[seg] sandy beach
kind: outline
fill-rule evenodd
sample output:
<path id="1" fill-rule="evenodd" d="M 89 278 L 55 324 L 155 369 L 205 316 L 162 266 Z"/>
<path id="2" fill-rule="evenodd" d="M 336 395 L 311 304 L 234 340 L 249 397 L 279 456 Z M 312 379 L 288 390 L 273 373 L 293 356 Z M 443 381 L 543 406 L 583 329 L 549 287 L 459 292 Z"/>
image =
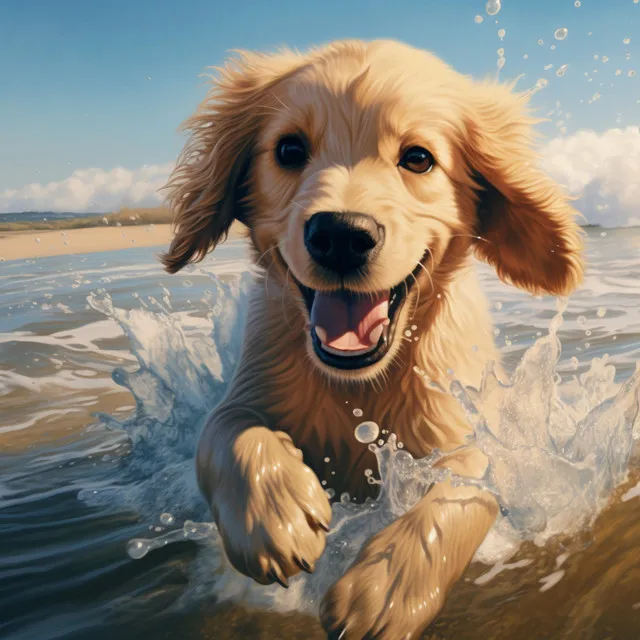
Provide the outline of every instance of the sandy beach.
<path id="1" fill-rule="evenodd" d="M 0 231 L 0 262 L 14 260 L 31 259 L 63 255 L 80 254 L 120 250 L 138 247 L 168 246 L 172 237 L 171 224 L 151 224 L 138 226 L 134 225 L 118 227 L 98 227 L 63 230 L 21 231 Z M 231 230 L 230 239 L 242 237 L 246 234 L 243 225 L 236 225 Z"/>

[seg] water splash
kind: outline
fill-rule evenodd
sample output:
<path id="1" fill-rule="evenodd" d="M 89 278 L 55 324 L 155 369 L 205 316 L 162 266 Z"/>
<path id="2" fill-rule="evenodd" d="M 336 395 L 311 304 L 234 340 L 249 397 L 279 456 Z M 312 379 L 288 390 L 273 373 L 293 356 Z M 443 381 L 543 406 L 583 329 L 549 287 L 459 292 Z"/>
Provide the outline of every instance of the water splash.
<path id="1" fill-rule="evenodd" d="M 227 284 L 212 276 L 211 313 L 207 319 L 208 335 L 190 335 L 171 311 L 169 297 L 153 311 L 149 308 L 126 311 L 116 308 L 105 291 L 89 296 L 91 306 L 118 322 L 129 339 L 139 367 L 135 373 L 117 370 L 113 379 L 130 389 L 136 400 L 137 414 L 124 422 L 106 414 L 100 417 L 111 428 L 125 430 L 131 441 L 131 452 L 120 461 L 125 473 L 118 475 L 119 486 L 81 493 L 82 500 L 131 506 L 146 518 L 163 523 L 161 536 L 131 540 L 126 551 L 137 559 L 158 548 L 182 539 L 199 540 L 201 549 L 182 602 L 213 596 L 286 611 L 298 610 L 316 613 L 320 597 L 351 563 L 366 540 L 415 505 L 433 482 L 448 477 L 455 483 L 470 483 L 433 466 L 441 456 L 437 451 L 422 459 L 414 459 L 391 434 L 376 444 L 378 424 L 358 420 L 361 409 L 352 410 L 360 441 L 376 455 L 378 469 L 365 472 L 369 482 L 380 485 L 380 497 L 356 506 L 346 493 L 334 503 L 331 534 L 314 574 L 294 577 L 288 590 L 259 586 L 231 569 L 221 548 L 216 528 L 197 489 L 193 469 L 195 446 L 204 417 L 222 397 L 239 357 L 250 279 L 247 274 Z M 525 539 L 542 544 L 558 533 L 575 533 L 591 524 L 616 486 L 625 479 L 632 450 L 640 435 L 640 368 L 622 385 L 614 383 L 615 369 L 605 356 L 593 359 L 587 372 L 562 381 L 557 371 L 562 349 L 557 334 L 563 319 L 561 306 L 546 335 L 539 338 L 526 352 L 509 380 L 502 380 L 489 362 L 479 389 L 465 387 L 453 378 L 449 391 L 462 405 L 474 432 L 471 444 L 482 449 L 491 461 L 483 480 L 472 482 L 492 492 L 500 502 L 502 515 L 476 554 L 476 560 L 493 566 L 496 571 L 521 565 L 504 565 Z M 165 529 L 182 521 L 173 531 Z"/>

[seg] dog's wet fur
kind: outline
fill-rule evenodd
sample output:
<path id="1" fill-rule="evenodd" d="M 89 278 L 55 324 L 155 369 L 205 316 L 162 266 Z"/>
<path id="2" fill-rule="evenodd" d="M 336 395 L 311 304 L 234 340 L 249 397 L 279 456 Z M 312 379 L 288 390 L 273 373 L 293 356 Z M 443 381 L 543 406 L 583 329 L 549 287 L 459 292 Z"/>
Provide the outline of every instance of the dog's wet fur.
<path id="1" fill-rule="evenodd" d="M 324 548 L 332 511 L 321 481 L 360 500 L 372 492 L 363 471 L 374 464 L 372 453 L 354 438 L 354 408 L 398 436 L 409 453 L 422 458 L 436 447 L 448 453 L 442 464 L 458 474 L 481 478 L 488 462 L 482 453 L 465 444 L 469 428 L 458 402 L 424 382 L 431 379 L 447 389 L 452 371 L 463 384 L 478 386 L 486 362 L 500 359 L 493 340 L 491 317 L 474 272 L 474 257 L 493 265 L 500 279 L 535 294 L 567 295 L 580 283 L 583 273 L 581 233 L 569 200 L 538 164 L 527 96 L 495 82 L 478 82 L 461 75 L 429 53 L 392 41 L 342 41 L 304 53 L 241 53 L 218 72 L 209 95 L 184 127 L 192 133 L 167 187 L 175 215 L 175 237 L 162 261 L 170 273 L 202 258 L 223 239 L 235 219 L 248 226 L 256 264 L 262 268 L 250 306 L 242 357 L 226 397 L 208 419 L 196 455 L 198 476 L 233 566 L 262 584 L 281 582 L 302 570 L 311 571 Z M 455 487 L 447 482 L 435 484 L 415 507 L 367 542 L 349 571 L 325 594 L 320 617 L 331 638 L 416 638 L 438 613 L 450 586 L 460 577 L 493 523 L 499 508 L 493 495 L 471 486 Z"/>

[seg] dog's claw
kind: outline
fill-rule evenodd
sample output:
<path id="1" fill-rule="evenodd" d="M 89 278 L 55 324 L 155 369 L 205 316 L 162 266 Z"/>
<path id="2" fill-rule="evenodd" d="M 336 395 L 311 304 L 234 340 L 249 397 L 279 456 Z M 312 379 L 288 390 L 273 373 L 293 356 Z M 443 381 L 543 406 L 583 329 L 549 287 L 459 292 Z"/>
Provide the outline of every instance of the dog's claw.
<path id="1" fill-rule="evenodd" d="M 330 526 L 320 521 L 318 523 L 319 527 L 325 531 L 326 533 L 330 532 Z"/>
<path id="2" fill-rule="evenodd" d="M 296 557 L 294 559 L 296 563 L 301 569 L 307 573 L 312 574 L 313 570 L 307 561 Z"/>
<path id="3" fill-rule="evenodd" d="M 279 583 L 283 588 L 288 589 L 289 585 L 286 578 L 279 576 L 276 571 L 272 569 L 267 575 L 268 578 L 275 582 Z"/>

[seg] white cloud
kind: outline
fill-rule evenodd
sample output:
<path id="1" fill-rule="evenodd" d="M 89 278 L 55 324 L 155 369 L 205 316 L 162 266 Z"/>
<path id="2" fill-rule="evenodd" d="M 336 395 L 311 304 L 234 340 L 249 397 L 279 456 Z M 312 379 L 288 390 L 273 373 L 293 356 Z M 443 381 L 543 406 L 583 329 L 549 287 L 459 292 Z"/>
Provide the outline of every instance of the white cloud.
<path id="1" fill-rule="evenodd" d="M 640 223 L 640 127 L 629 127 L 625 129 L 612 129 L 600 134 L 585 129 L 565 138 L 557 138 L 549 142 L 543 152 L 543 167 L 552 177 L 565 186 L 571 194 L 580 197 L 573 205 L 583 213 L 590 223 L 611 227 L 635 225 Z"/>
<path id="2" fill-rule="evenodd" d="M 612 227 L 640 224 L 640 127 L 629 127 L 623 130 L 612 129 L 600 134 L 585 129 L 567 137 L 552 139 L 542 151 L 543 168 L 553 177 L 566 187 L 572 195 L 581 196 L 575 205 L 591 223 Z M 118 210 L 121 206 L 153 206 L 162 203 L 162 195 L 157 192 L 165 184 L 173 165 L 168 164 L 145 166 L 133 171 L 120 168 L 110 170 L 94 169 L 77 170 L 66 180 L 45 184 L 30 184 L 20 189 L 0 191 L 0 212 L 16 212 L 28 210 L 82 212 L 98 212 Z"/>
<path id="3" fill-rule="evenodd" d="M 162 202 L 164 196 L 157 190 L 164 186 L 173 167 L 172 162 L 161 165 L 147 165 L 135 170 L 116 168 L 109 170 L 93 168 L 74 171 L 71 176 L 59 182 L 51 182 L 45 185 L 34 183 L 19 189 L 0 191 L 0 213 L 28 211 L 99 212 L 117 211 L 124 206 L 156 206 Z"/>

